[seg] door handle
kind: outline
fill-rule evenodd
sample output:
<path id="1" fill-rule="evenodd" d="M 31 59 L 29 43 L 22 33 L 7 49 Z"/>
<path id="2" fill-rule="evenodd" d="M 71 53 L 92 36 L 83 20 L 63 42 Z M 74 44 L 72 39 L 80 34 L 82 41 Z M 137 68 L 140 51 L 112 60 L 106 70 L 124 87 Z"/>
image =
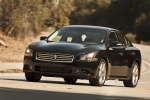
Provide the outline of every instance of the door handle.
<path id="1" fill-rule="evenodd" d="M 131 52 L 131 55 L 135 55 L 135 52 Z"/>
<path id="2" fill-rule="evenodd" d="M 122 57 L 123 53 L 124 52 L 119 52 L 119 56 L 120 54 Z"/>

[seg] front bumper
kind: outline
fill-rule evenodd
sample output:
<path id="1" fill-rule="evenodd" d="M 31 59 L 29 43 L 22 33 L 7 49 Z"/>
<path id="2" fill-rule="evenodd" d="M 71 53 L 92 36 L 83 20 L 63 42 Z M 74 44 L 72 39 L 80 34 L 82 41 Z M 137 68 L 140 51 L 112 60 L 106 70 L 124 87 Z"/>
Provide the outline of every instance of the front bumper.
<path id="1" fill-rule="evenodd" d="M 70 77 L 80 79 L 86 79 L 95 78 L 96 76 L 97 67 L 99 63 L 99 61 L 90 62 L 86 62 L 74 61 L 72 63 L 68 63 L 52 62 L 39 61 L 32 59 L 34 58 L 28 57 L 24 57 L 23 71 L 26 72 L 28 72 L 40 74 L 44 76 L 57 77 Z"/>

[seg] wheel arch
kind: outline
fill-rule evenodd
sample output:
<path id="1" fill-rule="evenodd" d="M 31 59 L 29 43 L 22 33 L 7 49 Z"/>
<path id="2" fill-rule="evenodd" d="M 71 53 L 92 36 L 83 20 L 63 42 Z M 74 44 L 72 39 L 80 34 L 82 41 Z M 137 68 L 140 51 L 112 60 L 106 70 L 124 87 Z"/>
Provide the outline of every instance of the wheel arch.
<path id="1" fill-rule="evenodd" d="M 141 76 L 141 60 L 138 59 L 138 58 L 134 58 L 134 60 L 132 61 L 132 64 L 135 62 L 138 64 L 138 69 L 139 69 L 139 80 Z M 131 67 L 132 69 L 133 67 Z M 131 77 L 131 75 L 130 76 Z M 132 65 L 131 66 L 132 66 Z"/>

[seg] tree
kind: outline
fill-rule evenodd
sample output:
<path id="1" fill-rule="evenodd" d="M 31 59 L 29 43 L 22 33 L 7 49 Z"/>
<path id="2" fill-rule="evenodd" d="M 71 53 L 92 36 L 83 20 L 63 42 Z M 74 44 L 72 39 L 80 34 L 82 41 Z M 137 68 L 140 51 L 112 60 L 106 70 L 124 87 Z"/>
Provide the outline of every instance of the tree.
<path id="1" fill-rule="evenodd" d="M 71 13 L 70 18 L 70 24 L 83 24 L 92 25 L 96 25 L 96 23 L 94 23 L 98 20 L 96 20 L 97 18 L 98 17 L 94 15 L 96 15 L 95 12 L 97 12 L 98 9 L 104 8 L 108 6 L 110 2 L 110 0 L 79 0 L 81 1 L 77 1 L 73 3 L 73 4 L 75 8 Z"/>
<path id="2" fill-rule="evenodd" d="M 146 16 L 147 15 L 143 14 L 137 19 L 134 29 L 134 32 L 137 34 L 136 39 L 139 44 L 141 40 L 142 41 L 146 41 L 149 42 L 150 40 L 150 32 L 149 27 L 150 29 L 150 22 L 149 24 L 150 20 L 150 15 Z"/>
<path id="3" fill-rule="evenodd" d="M 72 0 L 65 0 L 61 1 L 57 0 L 57 3 L 56 0 L 2 0 L 0 3 L 0 28 L 5 35 L 10 36 L 16 37 L 20 37 L 24 38 L 28 36 L 34 36 L 38 34 L 43 30 L 48 27 L 61 27 L 69 24 L 69 20 L 68 17 L 70 14 L 71 8 L 71 4 Z"/>
<path id="4" fill-rule="evenodd" d="M 14 30 L 14 26 L 11 15 L 12 15 L 14 10 L 16 10 L 18 5 L 19 5 L 19 0 L 12 0 L 10 1 L 6 0 L 2 0 L 0 3 L 1 10 L 0 21 L 0 27 L 3 33 L 4 32 L 6 35 L 10 35 L 13 30 Z"/>

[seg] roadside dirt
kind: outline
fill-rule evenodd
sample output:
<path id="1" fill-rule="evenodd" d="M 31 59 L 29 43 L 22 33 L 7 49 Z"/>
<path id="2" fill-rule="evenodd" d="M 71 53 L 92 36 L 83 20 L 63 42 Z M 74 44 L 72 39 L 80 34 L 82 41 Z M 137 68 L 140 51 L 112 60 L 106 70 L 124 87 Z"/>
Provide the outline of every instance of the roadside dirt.
<path id="1" fill-rule="evenodd" d="M 0 70 L 0 73 L 23 73 L 23 71 L 19 69 L 8 69 L 4 70 Z"/>
<path id="2" fill-rule="evenodd" d="M 38 36 L 34 37 L 26 37 L 23 39 L 19 38 L 9 37 L 2 35 L 2 33 L 0 33 L 0 62 L 23 62 L 23 58 L 25 50 L 25 49 L 29 44 L 39 41 L 40 36 L 47 36 L 51 33 L 53 32 L 40 32 L 42 33 Z"/>
<path id="3" fill-rule="evenodd" d="M 13 62 L 2 62 L 4 63 L 0 63 L 0 73 L 22 73 L 23 65 L 23 63 L 21 62 L 15 62 L 17 63 Z"/>

